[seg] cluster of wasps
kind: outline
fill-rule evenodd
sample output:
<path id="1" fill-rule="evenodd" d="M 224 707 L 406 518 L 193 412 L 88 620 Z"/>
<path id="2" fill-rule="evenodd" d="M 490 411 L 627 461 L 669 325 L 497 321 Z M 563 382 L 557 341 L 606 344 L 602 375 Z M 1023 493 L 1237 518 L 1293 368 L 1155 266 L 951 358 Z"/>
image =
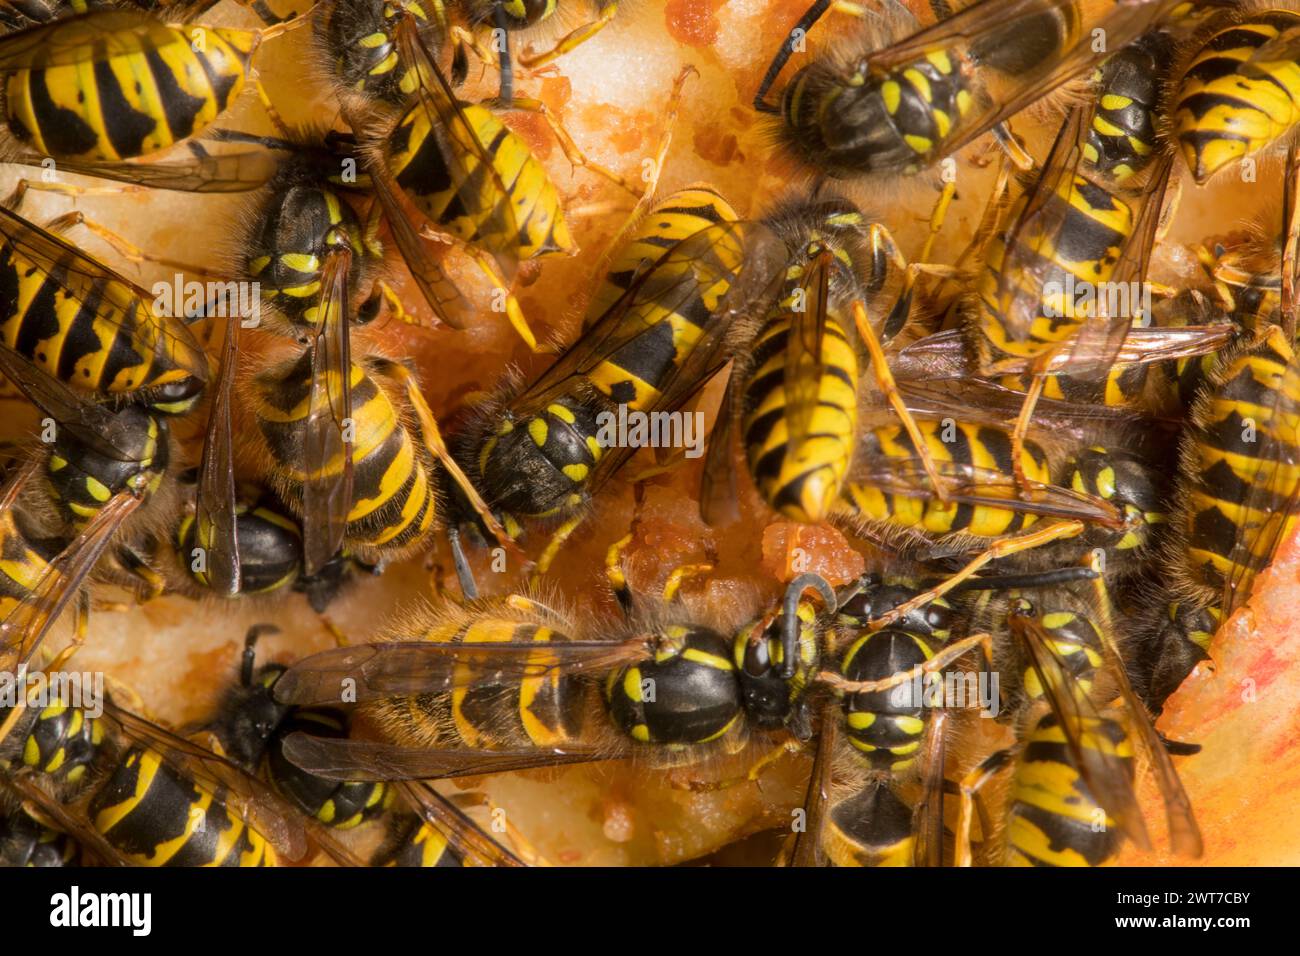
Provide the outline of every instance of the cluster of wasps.
<path id="1" fill-rule="evenodd" d="M 341 645 L 290 665 L 256 663 L 266 625 L 248 632 L 241 669 L 217 713 L 196 728 L 165 729 L 116 681 L 102 711 L 23 697 L 4 710 L 1 854 L 11 864 L 262 865 L 301 863 L 322 851 L 342 865 L 520 865 L 540 861 L 521 833 L 492 834 L 431 781 L 606 760 L 690 768 L 720 755 L 754 754 L 749 781 L 787 752 L 812 757 L 805 811 L 776 860 L 791 865 L 1099 865 L 1151 840 L 1135 791 L 1140 766 L 1156 777 L 1173 850 L 1198 856 L 1201 835 L 1172 761 L 1199 748 L 1162 737 L 1152 723 L 1294 526 L 1300 475 L 1300 373 L 1295 356 L 1296 249 L 1300 238 L 1300 12 L 1224 0 L 976 0 L 966 5 L 814 2 L 776 54 L 753 102 L 809 183 L 750 219 L 709 184 L 643 196 L 604 262 L 580 332 L 540 374 L 459 416 L 445 438 L 408 364 L 352 346 L 380 314 L 411 319 L 394 287 L 403 275 L 438 322 L 457 330 L 492 318 L 445 262 L 454 245 L 506 296 L 505 316 L 529 348 L 543 350 L 511 288 L 540 259 L 576 251 L 559 190 L 501 112 L 545 107 L 515 93 L 515 66 L 550 66 L 612 21 L 619 3 L 539 0 L 324 0 L 288 19 L 256 1 L 261 31 L 203 26 L 205 8 L 135 0 L 9 0 L 0 10 L 6 161 L 176 192 L 250 194 L 232 279 L 260 286 L 265 326 L 284 340 L 286 357 L 241 375 L 239 321 L 162 314 L 153 296 L 64 237 L 74 225 L 111 235 L 77 213 L 40 226 L 19 213 L 25 185 L 0 210 L 0 371 L 52 425 L 50 439 L 13 448 L 0 507 L 0 652 L 6 672 L 59 672 L 89 635 L 90 585 L 197 599 L 283 601 L 298 590 L 321 612 L 351 577 L 446 543 L 462 592 L 397 615 L 380 642 Z M 471 553 L 548 533 L 530 573 L 541 578 L 637 449 L 600 438 L 609 415 L 679 413 L 721 375 L 726 389 L 698 480 L 701 519 L 720 528 L 738 520 L 747 494 L 769 519 L 837 525 L 866 554 L 871 572 L 846 583 L 803 571 L 749 621 L 722 620 L 690 598 L 710 564 L 665 569 L 663 589 L 641 594 L 623 567 L 633 534 L 611 546 L 604 571 L 621 617 L 577 620 L 540 591 L 480 597 Z M 957 186 L 941 180 L 926 246 L 909 262 L 884 223 L 857 206 L 854 192 L 903 175 L 918 181 L 987 134 L 1000 151 L 997 179 L 970 247 L 952 264 L 929 261 Z M 1204 278 L 1169 288 L 1147 279 L 1184 172 L 1199 184 L 1257 163 L 1282 215 L 1197 247 Z M 287 127 L 256 79 L 256 58 L 301 27 L 339 107 L 336 127 L 308 132 Z M 933 678 L 992 684 L 1014 745 L 959 762 L 979 719 L 971 706 L 912 692 Z M 853 42 L 811 58 L 767 101 L 803 36 L 826 15 L 851 20 Z M 228 128 L 220 117 L 246 86 L 258 88 L 277 136 Z M 256 421 L 257 479 L 236 482 L 235 415 L 242 408 Z M 1056 124 L 1051 147 L 1037 159 L 1011 126 L 1027 108 Z M 469 103 L 459 93 L 473 56 L 499 71 L 497 97 Z M 566 8 L 584 8 L 546 51 L 510 45 Z M 196 456 L 171 435 L 173 420 L 206 413 Z M 72 642 L 52 656 L 44 640 L 65 609 L 75 616 Z M 567 157 L 627 189 L 551 122 Z M 362 859 L 351 830 L 387 826 L 381 850 Z M 1151 308 L 1099 291 L 1156 289 Z"/>

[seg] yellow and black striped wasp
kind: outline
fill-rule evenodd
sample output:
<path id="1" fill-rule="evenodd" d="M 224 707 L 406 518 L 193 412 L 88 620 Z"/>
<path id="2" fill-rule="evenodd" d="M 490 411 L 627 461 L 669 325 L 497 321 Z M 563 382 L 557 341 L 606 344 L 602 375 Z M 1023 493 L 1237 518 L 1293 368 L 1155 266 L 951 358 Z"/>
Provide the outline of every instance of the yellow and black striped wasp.
<path id="1" fill-rule="evenodd" d="M 167 481 L 172 454 L 167 419 L 136 403 L 116 409 L 87 399 L 14 353 L 0 350 L 0 370 L 26 392 L 45 415 L 48 442 L 9 477 L 0 506 L 0 534 L 7 560 L 0 583 L 5 617 L 0 626 L 0 659 L 11 672 L 28 665 L 51 628 L 111 546 L 122 545 L 121 536 L 128 522 L 147 524 L 168 510 L 171 490 Z M 131 577 L 133 565 L 115 558 L 99 570 L 108 578 L 153 587 L 148 576 Z M 84 604 L 80 610 L 76 642 L 84 638 Z"/>
<path id="2" fill-rule="evenodd" d="M 390 821 L 392 830 L 401 832 L 400 845 L 380 853 L 381 858 L 418 855 L 421 865 L 456 865 L 467 856 L 490 865 L 523 865 L 517 858 L 479 830 L 451 801 L 427 786 L 379 781 L 338 781 L 305 772 L 286 759 L 282 746 L 288 734 L 305 733 L 332 740 L 348 736 L 348 717 L 340 708 L 299 708 L 282 705 L 274 699 L 274 686 L 287 668 L 274 662 L 257 667 L 255 646 L 261 637 L 279 630 L 272 625 L 252 626 L 246 636 L 238 683 L 228 691 L 213 720 L 206 724 L 203 730 L 229 758 L 252 774 L 261 773 L 280 795 L 308 817 L 318 845 L 342 865 L 362 865 L 338 836 L 369 822 L 395 817 L 400 791 L 420 822 L 411 833 L 408 819 Z"/>
<path id="3" fill-rule="evenodd" d="M 1155 731 L 1146 708 L 1128 679 L 1129 638 L 1112 602 L 1109 575 L 1098 575 L 1092 579 L 1035 592 L 1032 596 L 1014 590 L 991 602 L 979 615 L 995 634 L 994 668 L 1015 678 L 1013 690 L 1003 694 L 1018 729 L 1019 742 L 1013 751 L 997 751 L 974 768 L 961 781 L 961 811 L 958 824 L 957 863 L 969 866 L 972 811 L 977 811 L 986 840 L 994 830 L 977 792 L 1009 765 L 1013 765 L 1004 861 L 1014 865 L 1065 866 L 1098 865 L 1113 858 L 1126 837 L 1145 850 L 1152 846 L 1134 790 L 1136 762 L 1140 757 L 1157 779 L 1165 810 L 1171 847 L 1178 855 L 1200 856 L 1202 842 L 1192 809 L 1170 759 L 1167 742 Z M 1120 714 L 1109 717 L 1105 704 L 1118 699 Z M 1198 750 L 1175 744 L 1172 749 L 1185 753 Z"/>
<path id="4" fill-rule="evenodd" d="M 1140 0 L 1131 3 L 1085 0 L 980 0 L 950 15 L 944 3 L 940 21 L 880 50 L 861 49 L 861 42 L 804 66 L 786 85 L 779 110 L 782 120 L 779 135 L 792 153 L 819 171 L 838 177 L 913 172 L 930 166 L 998 126 L 1051 91 L 1096 66 L 1104 56 L 1096 50 L 1093 37 L 1104 34 L 1109 52 L 1121 49 L 1178 8 L 1181 0 Z M 799 22 L 790 40 L 783 44 L 761 84 L 754 106 L 764 112 L 779 112 L 763 99 L 804 32 L 834 5 L 828 0 L 817 0 Z M 1017 153 L 1004 130 L 999 135 Z"/>
<path id="5" fill-rule="evenodd" d="M 729 218 L 715 194 L 689 189 L 686 195 L 667 196 L 613 264 L 614 271 L 596 295 L 597 304 L 612 303 L 599 314 L 590 317 L 586 329 L 555 363 L 526 388 L 481 408 L 452 441 L 456 456 L 512 536 L 528 518 L 557 526 L 537 566 L 544 573 L 565 539 L 584 521 L 592 498 L 637 449 L 630 429 L 622 436 L 617 423 L 631 416 L 650 417 L 679 410 L 725 363 L 731 349 L 733 321 L 769 294 L 767 287 L 786 257 L 756 224 Z M 667 244 L 652 261 L 645 247 Z M 673 212 L 679 199 L 688 204 L 690 212 Z"/>
<path id="6" fill-rule="evenodd" d="M 305 833 L 288 806 L 232 762 L 106 699 L 95 701 L 54 701 L 42 706 L 23 690 L 18 705 L 7 709 L 2 729 L 7 770 L 5 787 L 108 864 L 146 866 L 272 866 L 303 859 L 308 849 Z M 59 668 L 69 655 L 62 653 L 50 667 Z"/>
<path id="7" fill-rule="evenodd" d="M 701 511 L 710 524 L 735 515 L 736 486 L 730 448 L 732 428 L 740 427 L 750 478 L 769 507 L 796 521 L 821 521 L 835 508 L 860 452 L 859 415 L 866 403 L 860 380 L 859 362 L 869 362 L 881 397 L 898 417 L 940 498 L 946 491 L 917 424 L 902 398 L 867 310 L 867 296 L 883 287 L 886 264 L 903 260 L 889 231 L 846 199 L 819 195 L 783 202 L 749 229 L 766 235 L 779 263 L 768 280 L 774 293 L 748 320 L 751 331 L 742 330 L 743 346 L 731 349 L 735 360 L 718 425 L 711 437 L 701 496 Z M 758 263 L 752 260 L 745 268 L 756 271 Z"/>
<path id="8" fill-rule="evenodd" d="M 459 328 L 468 303 L 430 251 L 428 239 L 456 243 L 473 259 L 503 297 L 503 307 L 513 327 L 529 347 L 538 351 L 538 344 L 511 289 L 516 267 L 541 257 L 573 253 L 576 249 L 557 189 L 523 141 L 499 120 L 489 104 L 461 102 L 427 48 L 416 16 L 404 11 L 394 28 L 398 54 L 406 70 L 417 80 L 414 94 L 395 121 L 366 122 L 356 109 L 345 106 L 344 114 L 360 138 L 373 189 L 413 278 L 439 321 Z M 570 162 L 600 173 L 630 191 L 624 179 L 587 159 L 540 102 L 516 97 L 509 106 L 537 110 L 545 116 Z M 679 77 L 674 98 L 689 72 Z"/>
<path id="9" fill-rule="evenodd" d="M 211 152 L 198 141 L 253 78 L 253 58 L 263 42 L 301 24 L 301 17 L 258 31 L 165 21 L 161 13 L 141 6 L 92 2 L 56 6 L 52 19 L 40 19 L 28 28 L 0 37 L 0 72 L 5 86 L 0 111 L 15 146 L 4 161 L 59 169 L 149 187 L 199 192 L 243 191 L 262 185 L 275 169 L 264 151 Z"/>
<path id="10" fill-rule="evenodd" d="M 1197 664 L 1206 659 L 1212 638 L 1228 617 L 1248 599 L 1255 579 L 1294 529 L 1300 498 L 1300 440 L 1294 420 L 1298 381 L 1295 348 L 1297 266 L 1293 251 L 1300 231 L 1300 202 L 1296 188 L 1300 170 L 1300 151 L 1292 151 L 1285 180 L 1279 238 L 1267 241 L 1261 232 L 1223 261 L 1226 266 L 1250 265 L 1249 275 L 1236 271 L 1218 277 L 1229 314 L 1244 327 L 1238 341 L 1199 384 L 1179 450 L 1179 478 L 1173 494 L 1173 515 L 1161 555 L 1170 580 L 1156 587 L 1146 619 L 1147 633 L 1137 670 L 1145 676 L 1144 695 L 1157 712 Z"/>
<path id="11" fill-rule="evenodd" d="M 1250 3 L 1229 12 L 1216 21 L 1196 53 L 1185 63 L 1172 106 L 1171 134 L 1198 184 L 1283 140 L 1300 122 L 1300 12 Z"/>

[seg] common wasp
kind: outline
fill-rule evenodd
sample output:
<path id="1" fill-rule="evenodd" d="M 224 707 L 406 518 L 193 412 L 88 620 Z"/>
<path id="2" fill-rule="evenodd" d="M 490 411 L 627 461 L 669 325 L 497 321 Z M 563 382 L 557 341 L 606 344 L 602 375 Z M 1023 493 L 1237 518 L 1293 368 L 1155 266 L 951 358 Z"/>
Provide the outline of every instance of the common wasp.
<path id="1" fill-rule="evenodd" d="M 780 138 L 789 151 L 819 171 L 837 177 L 914 172 L 930 166 L 993 129 L 1025 166 L 1030 162 L 1001 124 L 1051 91 L 1099 64 L 1092 37 L 1103 30 L 1108 51 L 1118 51 L 1180 6 L 1178 0 L 1143 0 L 1135 3 L 1083 2 L 1076 0 L 1016 0 L 1010 4 L 988 0 L 972 3 L 947 17 L 948 4 L 936 5 L 941 20 L 879 50 L 864 49 L 861 40 L 835 55 L 815 58 L 786 84 L 779 109 L 766 103 L 765 96 L 801 37 L 833 5 L 827 0 L 812 5 L 771 64 L 754 101 L 757 110 L 781 113 Z"/>

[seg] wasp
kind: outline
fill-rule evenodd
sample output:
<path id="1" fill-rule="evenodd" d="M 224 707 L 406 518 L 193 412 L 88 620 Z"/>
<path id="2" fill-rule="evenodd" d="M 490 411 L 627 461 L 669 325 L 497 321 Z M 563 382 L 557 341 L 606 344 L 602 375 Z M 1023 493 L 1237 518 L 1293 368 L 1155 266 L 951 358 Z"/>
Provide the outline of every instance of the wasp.
<path id="1" fill-rule="evenodd" d="M 818 0 L 803 17 L 768 69 L 754 102 L 757 110 L 781 114 L 779 137 L 791 152 L 818 170 L 836 177 L 919 171 L 952 154 L 1072 78 L 1088 71 L 1098 59 L 1090 41 L 1094 30 L 1104 30 L 1110 50 L 1122 49 L 1175 9 L 1177 0 L 1130 3 L 1080 3 L 1075 0 L 1019 0 L 1010 4 L 981 0 L 881 50 L 862 49 L 861 43 L 834 57 L 822 57 L 803 67 L 785 87 L 779 109 L 768 104 L 764 98 L 804 32 L 833 5 L 827 0 Z M 1009 134 L 999 128 L 999 135 L 1018 153 Z"/>
<path id="2" fill-rule="evenodd" d="M 1282 217 L 1283 242 L 1265 244 L 1265 255 L 1248 261 L 1266 270 L 1242 289 L 1225 280 L 1223 293 L 1246 328 L 1200 385 L 1179 449 L 1179 477 L 1172 495 L 1172 518 L 1161 554 L 1161 566 L 1170 570 L 1170 582 L 1156 590 L 1147 619 L 1148 635 L 1137 669 L 1146 676 L 1146 699 L 1156 711 L 1199 662 L 1206 659 L 1211 640 L 1225 619 L 1249 597 L 1255 576 L 1266 567 L 1295 524 L 1298 480 L 1292 410 L 1295 399 L 1295 279 L 1294 238 L 1300 231 L 1295 178 L 1300 172 L 1300 154 L 1293 154 L 1289 162 Z"/>
<path id="3" fill-rule="evenodd" d="M 733 211 L 715 192 L 696 188 L 663 198 L 632 233 L 595 296 L 597 305 L 612 302 L 602 313 L 590 314 L 582 335 L 530 385 L 482 406 L 452 441 L 457 458 L 512 537 L 522 530 L 523 519 L 539 519 L 556 527 L 537 565 L 545 573 L 565 540 L 582 524 L 592 498 L 637 449 L 617 439 L 615 425 L 620 414 L 656 415 L 680 409 L 727 361 L 733 322 L 765 293 L 776 251 L 757 236 L 755 224 L 735 219 Z"/>
<path id="4" fill-rule="evenodd" d="M 501 122 L 488 104 L 462 102 L 426 48 L 416 16 L 404 11 L 395 28 L 397 50 L 409 74 L 418 80 L 415 93 L 395 120 L 364 124 L 356 110 L 345 109 L 345 117 L 362 138 L 366 168 L 394 239 L 427 303 L 441 322 L 457 327 L 466 307 L 464 297 L 431 254 L 425 239 L 453 242 L 465 250 L 504 297 L 503 307 L 513 327 L 531 350 L 539 346 L 510 287 L 517 266 L 548 256 L 572 254 L 576 249 L 556 187 L 520 138 Z M 584 166 L 631 191 L 622 177 L 588 160 L 540 102 L 514 96 L 509 106 L 542 112 L 571 164 Z M 675 103 L 689 70 L 678 77 L 672 96 Z"/>
<path id="5" fill-rule="evenodd" d="M 1160 786 L 1172 848 L 1181 855 L 1198 856 L 1202 847 L 1199 829 L 1168 752 L 1128 678 L 1128 637 L 1112 602 L 1112 576 L 1099 575 L 1090 580 L 1041 589 L 1032 595 L 1014 589 L 985 604 L 980 614 L 995 636 L 994 668 L 1017 679 L 1004 696 L 1006 711 L 1018 725 L 1019 745 L 1014 751 L 996 751 L 963 777 L 957 853 L 959 864 L 970 865 L 969 841 L 972 809 L 978 809 L 984 834 L 991 833 L 987 812 L 977 806 L 979 789 L 1008 766 L 1012 766 L 1005 854 L 1010 865 L 1095 866 L 1114 858 L 1127 837 L 1146 850 L 1152 845 L 1132 787 L 1138 756 L 1149 763 Z M 1093 703 L 1118 698 L 1123 715 L 1110 717 Z"/>
<path id="6" fill-rule="evenodd" d="M 887 628 L 870 632 L 866 623 L 919 594 L 912 584 L 871 575 L 841 592 L 833 623 L 834 667 L 820 678 L 836 691 L 824 706 L 805 806 L 807 823 L 784 855 L 792 865 L 881 866 L 939 865 L 941 858 L 942 792 L 947 713 L 889 691 L 853 691 L 859 682 L 878 680 L 919 668 L 937 669 L 939 660 L 957 659 L 979 641 L 952 640 L 961 625 L 954 608 L 944 597 L 918 607 Z M 906 792 L 914 781 L 922 787 L 913 807 Z M 835 767 L 849 771 L 850 781 L 836 783 Z"/>
<path id="7" fill-rule="evenodd" d="M 0 657 L 13 668 L 24 667 L 41 645 L 46 634 L 112 545 L 122 546 L 128 523 L 135 529 L 170 510 L 170 439 L 167 419 L 138 404 L 128 404 L 116 410 L 91 401 L 11 352 L 0 352 L 0 369 L 35 399 L 54 431 L 49 444 L 9 477 L 0 506 L 0 535 L 7 561 L 0 590 L 4 619 L 0 626 Z M 117 558 L 99 567 L 99 574 L 112 580 L 125 570 L 133 582 L 154 589 L 157 583 L 147 574 L 130 574 L 135 564 Z M 85 635 L 84 604 L 78 609 L 78 640 Z"/>
<path id="8" fill-rule="evenodd" d="M 50 157 L 64 170 L 152 187 L 201 192 L 241 191 L 262 185 L 269 174 L 267 157 L 259 153 L 212 154 L 196 141 L 253 81 L 253 58 L 263 42 L 301 24 L 301 17 L 257 32 L 187 23 L 170 24 L 145 9 L 79 2 L 69 5 L 73 12 L 0 38 L 0 75 L 4 77 L 3 120 L 20 151 L 8 160 L 37 166 Z M 161 154 L 160 162 L 137 162 Z"/>
<path id="9" fill-rule="evenodd" d="M 316 841 L 343 865 L 359 865 L 357 859 L 333 836 L 393 814 L 398 790 L 403 788 L 424 820 L 418 832 L 406 838 L 408 854 L 419 844 L 423 855 L 431 853 L 439 837 L 449 863 L 473 852 L 477 859 L 517 866 L 519 861 L 489 838 L 431 788 L 409 787 L 374 781 L 338 781 L 309 774 L 284 758 L 283 742 L 290 733 L 306 733 L 325 739 L 344 739 L 349 731 L 348 715 L 336 708 L 293 708 L 276 702 L 273 689 L 286 668 L 280 664 L 256 664 L 256 644 L 263 635 L 279 630 L 271 625 L 258 625 L 247 632 L 238 683 L 228 691 L 215 719 L 205 726 L 205 732 L 215 739 L 221 752 L 252 774 L 260 770 L 278 793 L 327 833 Z M 406 819 L 393 825 L 394 830 L 406 830 Z"/>
<path id="10" fill-rule="evenodd" d="M 1213 30 L 1186 66 L 1173 101 L 1172 133 L 1197 183 L 1205 184 L 1217 173 L 1281 140 L 1300 120 L 1300 14 L 1281 9 L 1236 12 L 1228 23 Z"/>
<path id="11" fill-rule="evenodd" d="M 931 462 L 914 421 L 900 398 L 864 302 L 869 288 L 881 285 L 885 256 L 902 257 L 888 231 L 847 201 L 825 197 L 779 206 L 758 225 L 772 232 L 774 247 L 784 253 L 776 281 L 784 287 L 772 307 L 763 311 L 754 332 L 744 340 L 750 356 L 733 370 L 719 426 L 711 437 L 701 507 L 706 520 L 718 521 L 730 511 L 735 489 L 730 461 L 730 437 L 733 421 L 740 426 L 749 473 L 767 505 L 796 521 L 816 521 L 824 519 L 838 500 L 857 452 L 861 351 L 875 372 L 877 386 L 915 439 L 928 470 Z M 868 267 L 873 271 L 870 283 L 858 279 Z M 940 486 L 937 473 L 931 472 L 936 487 Z"/>
<path id="12" fill-rule="evenodd" d="M 631 612 L 624 625 L 583 631 L 567 616 L 522 595 L 422 610 L 394 630 L 403 640 L 328 651 L 298 662 L 280 678 L 275 694 L 282 702 L 308 706 L 338 700 L 339 680 L 359 681 L 357 699 L 373 739 L 335 741 L 298 734 L 284 741 L 288 759 L 309 771 L 358 779 L 435 778 L 609 760 L 648 759 L 656 763 L 694 765 L 710 755 L 737 755 L 754 732 L 785 730 L 800 738 L 810 734 L 803 697 L 812 689 L 820 652 L 819 604 L 833 605 L 835 594 L 824 581 L 797 578 L 789 584 L 780 607 L 733 631 L 680 602 L 682 584 L 690 577 L 708 572 L 712 565 L 687 565 L 670 572 L 661 596 L 647 602 L 628 591 L 620 556 L 631 535 L 612 545 L 606 565 L 610 584 Z M 793 635 L 794 651 L 786 654 L 787 635 Z M 778 748 L 760 766 L 782 753 Z"/>
<path id="13" fill-rule="evenodd" d="M 46 826 L 20 807 L 0 814 L 0 866 L 43 868 L 66 867 L 80 865 L 81 851 L 77 843 L 66 834 Z"/>
<path id="14" fill-rule="evenodd" d="M 98 713 L 78 704 L 56 703 L 40 708 L 29 705 L 25 690 L 17 706 L 8 709 L 2 729 L 8 788 L 103 860 L 121 865 L 166 866 L 268 866 L 303 858 L 307 848 L 303 831 L 286 806 L 233 763 L 107 699 Z M 49 665 L 52 672 L 64 664 L 70 655 L 66 650 Z"/>

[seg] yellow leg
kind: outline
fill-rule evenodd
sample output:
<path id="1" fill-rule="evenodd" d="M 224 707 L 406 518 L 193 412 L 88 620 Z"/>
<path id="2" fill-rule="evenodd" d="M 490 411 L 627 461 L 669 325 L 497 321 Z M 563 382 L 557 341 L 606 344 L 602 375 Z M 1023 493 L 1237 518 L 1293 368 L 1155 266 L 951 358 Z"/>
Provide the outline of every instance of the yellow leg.
<path id="1" fill-rule="evenodd" d="M 1052 522 L 1043 527 L 1027 533 L 994 541 L 990 547 L 954 574 L 939 584 L 917 595 L 882 615 L 869 621 L 866 626 L 873 631 L 880 630 L 915 610 L 943 596 L 960 583 L 970 578 L 992 561 L 1053 542 L 1078 536 L 1085 528 L 1083 521 L 1073 520 Z"/>
<path id="2" fill-rule="evenodd" d="M 758 760 L 754 761 L 744 775 L 713 781 L 690 780 L 680 784 L 674 781 L 670 785 L 675 789 L 683 789 L 694 793 L 717 792 L 748 783 L 756 783 L 767 768 L 786 755 L 798 754 L 805 750 L 805 745 L 793 739 L 766 751 Z"/>
<path id="3" fill-rule="evenodd" d="M 983 839 L 987 841 L 990 829 L 987 813 L 978 792 L 1007 765 L 1011 756 L 1010 751 L 996 751 L 979 764 L 963 778 L 959 786 L 960 798 L 956 834 L 954 865 L 960 867 L 972 867 L 971 829 L 973 811 L 979 811 Z"/>
<path id="4" fill-rule="evenodd" d="M 699 74 L 695 67 L 687 65 L 679 74 L 674 83 L 670 99 L 664 126 L 648 178 L 640 197 L 629 216 L 610 242 L 601 258 L 602 264 L 607 262 L 623 244 L 627 235 L 641 219 L 654 200 L 660 176 L 671 144 L 678 115 L 682 90 L 687 77 Z"/>
<path id="5" fill-rule="evenodd" d="M 271 99 L 264 86 L 258 78 L 253 77 L 254 88 L 268 118 L 281 137 L 292 142 L 296 139 L 295 132 L 285 120 Z"/>
<path id="6" fill-rule="evenodd" d="M 414 376 L 406 366 L 396 362 L 385 362 L 382 367 L 403 386 L 409 403 L 416 416 L 424 441 L 431 452 L 461 489 L 467 500 L 487 529 L 501 545 L 518 552 L 518 547 L 502 527 L 447 448 L 439 427 L 420 390 Z"/>
<path id="7" fill-rule="evenodd" d="M 509 287 L 494 258 L 488 252 L 473 245 L 464 245 L 463 249 L 476 263 L 496 289 L 505 295 L 505 312 L 513 328 L 532 352 L 542 354 L 553 352 L 553 347 L 540 345 L 526 320 L 517 298 Z"/>
<path id="8" fill-rule="evenodd" d="M 1023 172 L 1032 171 L 1036 165 L 1035 160 L 1026 150 L 1021 140 L 1011 129 L 1008 123 L 1002 122 L 993 127 L 992 133 L 1005 154 L 1016 167 Z"/>
<path id="9" fill-rule="evenodd" d="M 126 184 L 115 186 L 81 186 L 57 182 L 49 182 L 24 178 L 18 180 L 13 190 L 3 202 L 5 208 L 15 211 L 19 209 L 24 198 L 29 191 L 38 191 L 59 193 L 74 198 L 85 196 L 118 195 L 145 192 L 147 187 Z"/>
<path id="10" fill-rule="evenodd" d="M 618 4 L 617 0 L 610 0 L 597 17 L 573 30 L 560 39 L 550 50 L 535 52 L 531 49 L 519 55 L 518 59 L 523 68 L 534 69 L 550 63 L 560 56 L 572 51 L 599 33 L 616 15 Z"/>
<path id="11" fill-rule="evenodd" d="M 48 230 L 54 232 L 62 232 L 79 225 L 106 242 L 121 256 L 136 265 L 150 262 L 191 274 L 219 278 L 218 274 L 192 264 L 149 253 L 120 235 L 97 222 L 88 218 L 78 209 L 54 218 L 45 225 Z"/>
<path id="12" fill-rule="evenodd" d="M 946 488 L 941 480 L 925 439 L 900 394 L 877 336 L 869 321 L 864 304 L 860 299 L 852 304 L 854 320 L 858 333 L 870 356 L 877 387 L 894 410 L 910 438 L 927 474 L 936 498 L 942 503 L 947 503 Z"/>
<path id="13" fill-rule="evenodd" d="M 539 114 L 543 117 L 555 136 L 566 158 L 575 167 L 583 167 L 608 179 L 616 185 L 638 197 L 642 194 L 623 177 L 604 166 L 589 159 L 565 129 L 559 119 L 539 100 L 516 96 L 509 107 Z"/>
<path id="14" fill-rule="evenodd" d="M 418 320 L 410 314 L 393 288 L 385 280 L 376 280 L 375 289 L 381 296 L 391 315 L 397 320 L 405 324 L 416 325 L 420 324 Z"/>
<path id="15" fill-rule="evenodd" d="M 623 554 L 634 537 L 630 531 L 626 536 L 614 542 L 607 551 L 605 562 L 605 574 L 608 585 L 626 616 L 633 610 L 633 596 L 623 566 Z"/>
<path id="16" fill-rule="evenodd" d="M 1054 348 L 1041 354 L 1034 360 L 1029 387 L 1026 391 L 1011 437 L 1011 454 L 1013 471 L 1017 485 L 1028 500 L 1033 500 L 1038 496 L 1034 483 L 1029 480 L 1024 471 L 1023 457 L 1025 441 L 1031 424 L 1034 411 L 1043 391 L 1052 364 L 1058 350 Z"/>
<path id="17" fill-rule="evenodd" d="M 988 245 L 997 231 L 1001 221 L 1004 208 L 1009 201 L 1009 187 L 1011 171 L 1011 163 L 1004 161 L 1000 165 L 995 185 L 982 212 L 980 222 L 970 242 L 958 257 L 954 265 L 956 269 L 962 269 L 968 260 L 978 263 L 984 264 Z"/>
<path id="18" fill-rule="evenodd" d="M 481 43 L 471 32 L 460 26 L 452 26 L 450 33 L 450 38 L 453 45 L 465 49 L 469 49 L 473 51 L 477 58 L 487 66 L 496 67 L 500 64 L 495 52 Z"/>
<path id="19" fill-rule="evenodd" d="M 928 660 L 906 671 L 900 671 L 881 679 L 861 681 L 851 681 L 834 671 L 823 671 L 817 676 L 820 682 L 843 694 L 870 693 L 885 691 L 910 682 L 926 674 L 937 672 L 964 656 L 973 648 L 978 647 L 982 650 L 986 666 L 992 667 L 992 636 L 987 633 L 978 633 L 949 644 Z"/>
<path id="20" fill-rule="evenodd" d="M 678 566 L 671 571 L 662 591 L 662 598 L 665 603 L 672 603 L 680 599 L 680 591 L 685 582 L 693 577 L 704 575 L 712 571 L 715 566 L 711 563 L 697 563 Z"/>
<path id="21" fill-rule="evenodd" d="M 548 572 L 556 557 L 563 546 L 585 519 L 581 516 L 577 516 L 567 520 L 552 533 L 545 548 L 539 558 L 533 576 L 534 580 Z"/>

